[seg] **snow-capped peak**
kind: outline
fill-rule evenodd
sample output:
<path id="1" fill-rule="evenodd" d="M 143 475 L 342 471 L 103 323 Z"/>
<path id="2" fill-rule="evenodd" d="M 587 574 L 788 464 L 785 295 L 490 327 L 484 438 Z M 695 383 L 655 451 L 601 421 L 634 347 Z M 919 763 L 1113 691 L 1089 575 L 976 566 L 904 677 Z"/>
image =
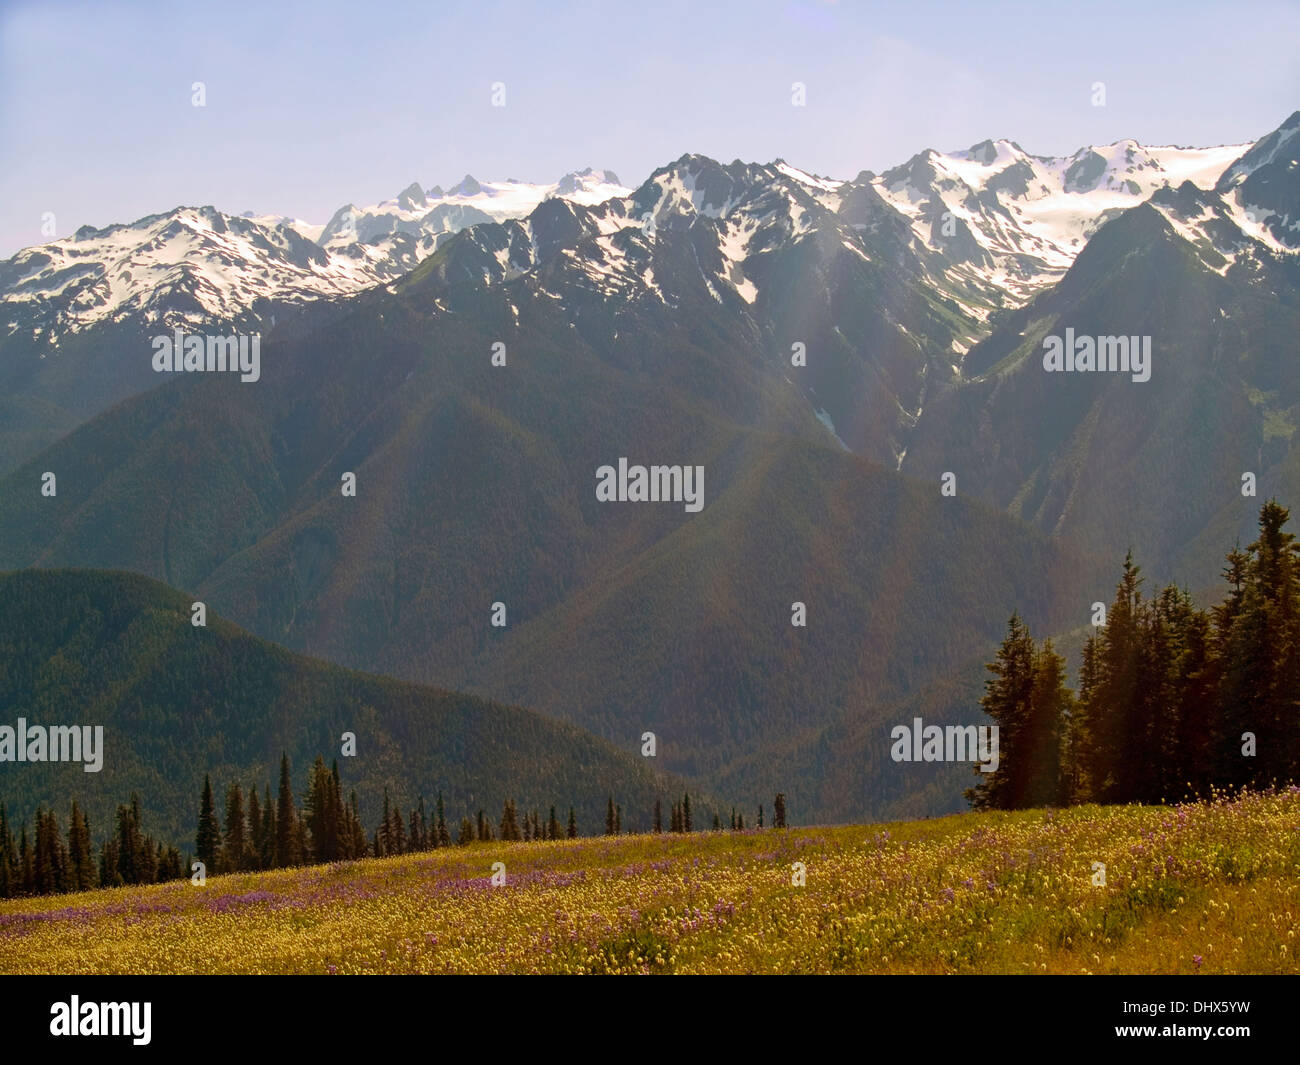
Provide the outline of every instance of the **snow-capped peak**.
<path id="1" fill-rule="evenodd" d="M 1034 156 L 1011 140 L 987 140 L 962 151 L 945 153 L 929 150 L 873 180 L 881 196 L 910 219 L 918 242 L 955 260 L 954 278 L 992 294 L 1022 301 L 1058 279 L 1097 228 L 1117 212 L 1137 206 L 1158 189 L 1180 186 L 1185 180 L 1207 189 L 1250 145 L 1193 148 L 1144 146 L 1131 139 L 1082 148 L 1067 157 Z"/>

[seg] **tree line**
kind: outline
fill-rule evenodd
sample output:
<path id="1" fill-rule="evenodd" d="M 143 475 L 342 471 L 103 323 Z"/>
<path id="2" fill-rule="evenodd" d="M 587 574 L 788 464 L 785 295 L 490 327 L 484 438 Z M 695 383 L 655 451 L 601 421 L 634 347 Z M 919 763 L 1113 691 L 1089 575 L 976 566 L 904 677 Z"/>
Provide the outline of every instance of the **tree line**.
<path id="1" fill-rule="evenodd" d="M 1171 585 L 1146 598 L 1139 566 L 1127 555 L 1111 606 L 1084 646 L 1077 693 L 1065 685 L 1065 662 L 1047 638 L 1040 647 L 1015 613 L 989 673 L 981 706 L 999 728 L 1000 766 L 966 794 L 975 808 L 1017 808 L 1078 803 L 1161 803 L 1249 787 L 1262 788 L 1300 781 L 1300 545 L 1286 529 L 1290 511 L 1272 499 L 1260 508 L 1257 538 L 1242 551 L 1239 546 L 1226 555 L 1227 597 L 1207 610 L 1196 607 L 1187 591 Z"/>
<path id="2" fill-rule="evenodd" d="M 405 815 L 385 790 L 380 821 L 368 838 L 362 826 L 355 788 L 344 798 L 337 762 L 327 768 L 321 756 L 313 764 L 301 806 L 294 795 L 289 758 L 282 754 L 277 795 L 273 799 L 268 782 L 260 795 L 255 785 L 246 792 L 237 782 L 228 787 L 220 813 L 210 777 L 206 775 L 200 797 L 194 853 L 183 862 L 176 847 L 163 847 L 141 830 L 139 796 L 118 808 L 116 831 L 102 844 L 97 862 L 92 855 L 89 821 L 75 799 L 65 839 L 54 812 L 38 809 L 34 834 L 21 825 L 18 841 L 0 803 L 0 898 L 80 891 L 103 887 L 153 883 L 189 877 L 197 860 L 205 875 L 259 870 L 414 853 L 484 841 L 528 842 L 579 837 L 574 806 L 562 824 L 554 804 L 544 819 L 539 809 L 520 812 L 514 799 L 506 800 L 496 825 L 480 808 L 475 818 L 462 817 L 453 837 L 440 792 L 433 809 L 427 812 L 423 799 Z M 688 793 L 671 806 L 670 832 L 683 833 L 694 831 Z M 622 834 L 622 806 L 609 796 L 605 834 Z M 773 828 L 786 828 L 785 796 L 778 793 L 773 808 Z M 652 832 L 662 833 L 662 803 L 655 800 Z M 744 829 L 744 821 L 732 810 L 732 829 Z M 763 827 L 763 810 L 759 807 L 758 826 Z M 723 827 L 715 814 L 714 830 Z"/>
<path id="3" fill-rule="evenodd" d="M 82 891 L 95 888 L 154 883 L 177 879 L 185 875 L 179 851 L 173 846 L 163 846 L 142 831 L 139 796 L 132 794 L 129 805 L 118 805 L 114 830 L 101 846 L 97 861 L 93 854 L 89 818 L 74 799 L 65 839 L 55 812 L 41 808 L 36 810 L 34 831 L 21 824 L 17 842 L 4 805 L 0 802 L 0 898 Z"/>

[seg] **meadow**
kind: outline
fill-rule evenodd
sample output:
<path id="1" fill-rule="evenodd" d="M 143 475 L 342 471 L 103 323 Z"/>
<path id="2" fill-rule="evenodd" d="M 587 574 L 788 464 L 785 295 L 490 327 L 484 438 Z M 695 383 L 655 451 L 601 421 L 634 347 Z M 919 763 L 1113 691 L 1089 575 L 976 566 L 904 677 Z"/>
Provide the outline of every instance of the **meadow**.
<path id="1" fill-rule="evenodd" d="M 1194 973 L 1295 973 L 1300 906 L 1300 788 L 1167 807 L 1123 806 L 971 813 L 930 820 L 876 825 L 588 838 L 553 842 L 473 844 L 415 855 L 209 878 L 202 888 L 185 882 L 0 902 L 0 972 L 7 973 Z M 493 864 L 505 864 L 505 885 L 492 886 Z"/>

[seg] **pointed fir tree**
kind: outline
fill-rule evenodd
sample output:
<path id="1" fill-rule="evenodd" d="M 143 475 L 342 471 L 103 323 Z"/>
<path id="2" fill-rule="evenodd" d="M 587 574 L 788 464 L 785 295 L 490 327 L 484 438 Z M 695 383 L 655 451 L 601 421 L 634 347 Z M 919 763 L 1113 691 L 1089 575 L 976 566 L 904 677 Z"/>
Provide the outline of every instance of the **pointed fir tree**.
<path id="1" fill-rule="evenodd" d="M 77 891 L 88 890 L 99 886 L 98 875 L 91 849 L 91 836 L 88 818 L 77 802 L 73 799 L 68 832 L 68 847 L 70 867 L 70 890 Z M 4 836 L 4 830 L 0 827 L 0 837 Z M 0 807 L 0 821 L 3 817 L 3 811 Z M 0 853 L 0 867 L 4 856 Z M 0 868 L 0 878 L 5 873 Z M 0 839 L 0 848 L 4 843 Z"/>
<path id="2" fill-rule="evenodd" d="M 297 811 L 291 785 L 290 763 L 286 753 L 282 752 L 276 814 L 276 864 L 279 868 L 297 865 L 300 860 L 297 850 Z"/>
<path id="3" fill-rule="evenodd" d="M 208 875 L 215 875 L 218 871 L 218 855 L 220 844 L 220 834 L 216 815 L 210 778 L 205 775 L 195 840 L 196 856 L 204 865 Z M 113 872 L 115 878 L 120 872 L 120 856 L 116 851 Z"/>
<path id="4" fill-rule="evenodd" d="M 247 839 L 242 790 L 237 782 L 231 784 L 227 792 L 225 814 L 224 843 L 222 854 L 222 869 L 227 872 L 240 871 L 247 867 L 246 859 Z"/>
<path id="5" fill-rule="evenodd" d="M 451 845 L 450 833 L 445 820 L 443 797 L 439 790 L 437 802 L 437 846 L 444 847 Z"/>

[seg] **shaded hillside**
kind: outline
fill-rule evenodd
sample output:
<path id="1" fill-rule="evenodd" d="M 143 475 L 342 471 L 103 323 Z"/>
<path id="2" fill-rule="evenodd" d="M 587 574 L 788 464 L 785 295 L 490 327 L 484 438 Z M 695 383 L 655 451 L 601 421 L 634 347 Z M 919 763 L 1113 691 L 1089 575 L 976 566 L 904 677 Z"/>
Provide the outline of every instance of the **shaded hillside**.
<path id="1" fill-rule="evenodd" d="M 293 761 L 295 786 L 305 787 L 306 769 L 315 756 L 339 757 L 342 732 L 355 732 L 357 755 L 337 758 L 345 790 L 356 787 L 367 827 L 378 818 L 384 787 L 403 808 L 443 791 L 449 819 L 482 809 L 495 819 L 508 796 L 525 806 L 574 805 L 584 833 L 603 827 L 606 798 L 612 794 L 622 803 L 628 827 L 648 828 L 654 799 L 679 793 L 679 782 L 656 774 L 639 754 L 639 737 L 628 737 L 622 749 L 527 710 L 345 670 L 265 643 L 209 612 L 206 629 L 190 624 L 191 596 L 138 576 L 111 572 L 34 570 L 0 575 L 0 723 L 104 725 L 105 758 L 100 773 L 86 773 L 80 764 L 0 763 L 0 796 L 14 821 L 27 820 L 36 803 L 54 804 L 63 817 L 72 798 L 80 797 L 97 835 L 108 827 L 114 806 L 138 790 L 149 830 L 164 841 L 191 841 L 204 774 L 220 782 L 272 783 L 282 749 Z"/>

